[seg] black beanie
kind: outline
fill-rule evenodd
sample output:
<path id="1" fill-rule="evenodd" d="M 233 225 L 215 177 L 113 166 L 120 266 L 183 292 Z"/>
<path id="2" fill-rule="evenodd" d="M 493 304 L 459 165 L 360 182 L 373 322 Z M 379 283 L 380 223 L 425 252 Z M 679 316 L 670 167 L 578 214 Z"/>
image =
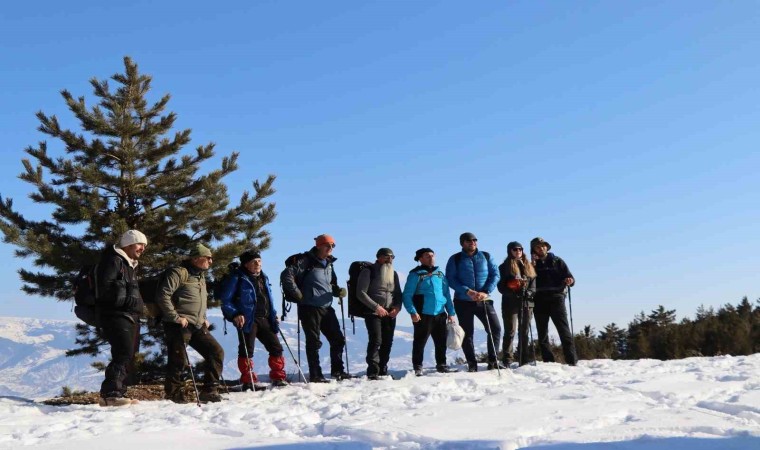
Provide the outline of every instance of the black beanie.
<path id="1" fill-rule="evenodd" d="M 260 252 L 255 250 L 248 250 L 239 256 L 239 257 L 241 264 L 244 265 L 254 259 L 261 258 Z"/>
<path id="2" fill-rule="evenodd" d="M 415 254 L 414 261 L 419 261 L 422 256 L 427 252 L 434 253 L 433 249 L 427 248 L 422 248 L 417 250 Z"/>

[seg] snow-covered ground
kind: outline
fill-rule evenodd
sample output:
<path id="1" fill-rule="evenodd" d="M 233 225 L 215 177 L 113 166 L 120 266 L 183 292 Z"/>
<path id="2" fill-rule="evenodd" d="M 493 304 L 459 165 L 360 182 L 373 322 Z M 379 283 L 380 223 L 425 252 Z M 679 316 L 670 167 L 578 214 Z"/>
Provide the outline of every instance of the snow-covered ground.
<path id="1" fill-rule="evenodd" d="M 13 397 L 0 397 L 0 448 L 91 449 L 179 448 L 184 449 L 337 449 L 344 450 L 382 448 L 415 449 L 511 449 L 543 446 L 553 449 L 665 449 L 688 450 L 725 449 L 760 450 L 760 354 L 744 357 L 693 358 L 675 361 L 581 361 L 578 368 L 544 363 L 510 371 L 443 374 L 432 373 L 420 378 L 409 375 L 408 336 L 404 331 L 394 351 L 393 372 L 402 379 L 371 382 L 360 379 L 324 385 L 296 385 L 278 390 L 229 394 L 224 403 L 203 405 L 176 405 L 167 401 L 149 402 L 117 409 L 92 406 L 53 407 Z M 38 347 L 38 355 L 45 355 L 44 342 L 64 341 L 60 332 L 43 332 L 44 321 L 2 318 L 0 324 L 3 354 L 0 360 L 0 387 L 5 393 L 25 387 L 23 382 L 7 379 L 13 366 L 18 374 L 35 365 L 17 342 Z M 355 372 L 365 369 L 358 356 L 351 361 Z M 232 337 L 219 337 L 230 353 Z M 4 349 L 13 347 L 17 353 L 8 355 Z M 235 376 L 228 361 L 227 372 Z M 355 341 L 355 353 L 362 353 Z"/>

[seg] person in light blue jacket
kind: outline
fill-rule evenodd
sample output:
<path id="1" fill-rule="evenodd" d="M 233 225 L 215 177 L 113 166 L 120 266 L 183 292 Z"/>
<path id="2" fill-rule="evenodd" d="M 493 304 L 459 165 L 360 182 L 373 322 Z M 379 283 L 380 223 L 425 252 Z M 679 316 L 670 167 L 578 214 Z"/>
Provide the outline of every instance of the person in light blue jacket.
<path id="1" fill-rule="evenodd" d="M 416 376 L 423 376 L 423 363 L 424 349 L 427 341 L 432 334 L 435 348 L 436 370 L 441 373 L 456 371 L 447 365 L 446 358 L 447 321 L 454 323 L 456 314 L 451 298 L 448 283 L 444 274 L 435 264 L 435 254 L 431 248 L 420 248 L 413 259 L 421 264 L 410 271 L 406 281 L 402 296 L 403 305 L 410 315 L 413 322 L 414 330 L 412 357 L 413 368 Z"/>
<path id="2" fill-rule="evenodd" d="M 480 251 L 477 247 L 477 239 L 473 233 L 466 232 L 460 235 L 460 243 L 462 250 L 449 258 L 446 268 L 446 277 L 451 288 L 455 291 L 454 306 L 459 317 L 460 324 L 465 332 L 462 349 L 468 364 L 468 371 L 475 373 L 478 369 L 473 340 L 474 330 L 474 318 L 477 317 L 483 325 L 487 334 L 488 369 L 503 368 L 497 358 L 501 336 L 501 326 L 491 298 L 490 294 L 496 287 L 500 279 L 498 267 L 487 252 Z"/>

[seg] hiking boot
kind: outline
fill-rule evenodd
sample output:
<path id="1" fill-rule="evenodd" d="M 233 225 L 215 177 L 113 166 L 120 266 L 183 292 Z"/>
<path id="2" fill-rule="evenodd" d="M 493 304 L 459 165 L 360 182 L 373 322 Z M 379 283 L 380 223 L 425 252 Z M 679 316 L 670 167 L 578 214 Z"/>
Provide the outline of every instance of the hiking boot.
<path id="1" fill-rule="evenodd" d="M 506 366 L 501 363 L 497 361 L 495 362 L 489 362 L 487 366 L 487 370 L 502 369 L 506 369 L 510 366 L 506 364 Z"/>
<path id="2" fill-rule="evenodd" d="M 446 365 L 437 365 L 436 367 L 436 371 L 439 373 L 450 373 L 455 372 L 457 371 L 453 369 Z"/>
<path id="3" fill-rule="evenodd" d="M 102 407 L 112 407 L 125 406 L 133 404 L 133 400 L 125 397 L 108 397 L 104 398 L 102 396 L 99 400 L 99 405 Z M 134 402 L 137 403 L 136 399 Z"/>
<path id="4" fill-rule="evenodd" d="M 331 373 L 331 377 L 337 381 L 342 381 L 344 380 L 356 378 L 356 377 L 344 371 L 339 371 L 341 372 L 337 372 Z"/>
<path id="5" fill-rule="evenodd" d="M 421 368 L 415 368 L 414 371 L 415 376 L 419 377 L 424 375 L 423 369 Z"/>
<path id="6" fill-rule="evenodd" d="M 367 379 L 371 381 L 376 381 L 380 379 L 379 375 L 374 374 L 372 375 L 367 375 Z"/>
<path id="7" fill-rule="evenodd" d="M 289 383 L 285 380 L 273 380 L 271 381 L 271 385 L 273 388 L 277 388 L 289 386 Z"/>
<path id="8" fill-rule="evenodd" d="M 221 402 L 223 399 L 219 393 L 215 390 L 208 391 L 204 391 L 199 394 L 199 401 L 203 403 L 207 403 L 211 402 L 212 403 Z"/>
<path id="9" fill-rule="evenodd" d="M 330 381 L 326 379 L 323 375 L 316 375 L 314 376 L 310 376 L 310 383 L 329 383 Z"/>
<path id="10" fill-rule="evenodd" d="M 381 367 L 380 368 L 378 374 L 380 376 L 385 376 L 389 375 L 387 366 L 383 366 Z"/>
<path id="11" fill-rule="evenodd" d="M 476 372 L 478 371 L 478 367 L 477 363 L 468 363 L 468 372 Z"/>

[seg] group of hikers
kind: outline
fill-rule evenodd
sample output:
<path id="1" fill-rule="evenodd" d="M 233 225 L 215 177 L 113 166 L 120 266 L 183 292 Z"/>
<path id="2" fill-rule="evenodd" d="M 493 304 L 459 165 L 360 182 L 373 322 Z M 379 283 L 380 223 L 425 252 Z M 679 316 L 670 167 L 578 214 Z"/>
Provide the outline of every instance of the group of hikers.
<path id="1" fill-rule="evenodd" d="M 465 334 L 461 345 L 470 373 L 479 370 L 473 341 L 475 317 L 484 325 L 487 341 L 487 370 L 508 368 L 513 362 L 524 366 L 528 361 L 530 321 L 535 318 L 541 356 L 544 362 L 554 362 L 548 334 L 549 318 L 559 334 L 566 364 L 576 365 L 577 359 L 564 298 L 576 281 L 563 260 L 550 252 L 551 244 L 539 237 L 531 240 L 531 261 L 518 241 L 508 243 L 506 258 L 498 267 L 489 253 L 478 249 L 477 236 L 467 231 L 458 238 L 462 249 L 449 258 L 444 271 L 435 264 L 435 252 L 430 248 L 419 248 L 413 257 L 418 266 L 409 271 L 403 290 L 393 264 L 396 254 L 388 247 L 377 250 L 375 263 L 365 265 L 356 278 L 355 297 L 367 313 L 362 315 L 367 329 L 366 376 L 370 381 L 386 377 L 397 317 L 403 307 L 410 314 L 414 329 L 412 364 L 415 376 L 422 376 L 425 344 L 431 336 L 435 347 L 435 370 L 442 373 L 454 371 L 446 362 L 447 323 L 459 323 Z M 206 273 L 213 261 L 212 250 L 201 244 L 194 245 L 180 265 L 168 269 L 158 282 L 154 300 L 160 310 L 168 354 L 164 391 L 166 398 L 179 404 L 194 401 L 183 390 L 182 373 L 189 362 L 187 346 L 194 348 L 204 359 L 204 379 L 196 398 L 197 402 L 222 402 L 219 389 L 224 357 L 224 350 L 208 329 Z M 126 397 L 127 370 L 138 346 L 140 319 L 145 308 L 136 273 L 139 258 L 148 244 L 145 234 L 131 229 L 122 235 L 118 243 L 106 249 L 97 268 L 99 324 L 112 350 L 101 388 L 100 406 L 121 406 L 136 402 Z M 335 239 L 326 233 L 316 237 L 312 249 L 289 257 L 280 277 L 284 297 L 297 305 L 298 319 L 303 330 L 310 383 L 329 383 L 322 371 L 319 354 L 323 334 L 330 346 L 330 378 L 338 381 L 355 377 L 345 370 L 343 353 L 346 343 L 332 300 L 346 298 L 348 291 L 340 286 L 333 266 Z M 268 276 L 263 272 L 261 254 L 255 248 L 239 255 L 240 264 L 225 276 L 217 290 L 225 319 L 234 325 L 238 333 L 238 365 L 242 390 L 255 390 L 258 382 L 253 366 L 254 339 L 258 339 L 267 351 L 271 387 L 287 386 L 283 349 L 278 336 L 282 336 Z M 491 295 L 496 289 L 502 294 L 501 307 L 504 334 L 501 342 L 502 329 Z M 519 347 L 515 356 L 513 341 L 517 333 Z M 501 343 L 502 357 L 498 358 Z"/>

